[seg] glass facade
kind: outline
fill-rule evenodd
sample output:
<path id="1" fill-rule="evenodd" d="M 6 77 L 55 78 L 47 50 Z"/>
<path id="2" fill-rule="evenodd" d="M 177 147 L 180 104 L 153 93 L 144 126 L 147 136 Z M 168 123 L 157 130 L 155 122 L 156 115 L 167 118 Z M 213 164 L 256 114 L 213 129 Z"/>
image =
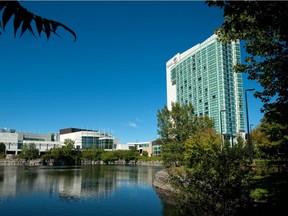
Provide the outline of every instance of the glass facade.
<path id="1" fill-rule="evenodd" d="M 114 139 L 105 138 L 103 139 L 99 139 L 99 137 L 91 136 L 82 136 L 82 148 L 91 148 L 95 146 L 96 148 L 103 149 L 113 149 L 115 148 L 114 143 Z"/>
<path id="2" fill-rule="evenodd" d="M 244 131 L 244 120 L 243 97 L 242 75 L 233 71 L 233 67 L 236 63 L 240 63 L 240 46 L 239 42 L 232 42 L 228 44 L 223 44 L 217 41 L 217 36 L 212 36 L 209 41 L 204 42 L 196 48 L 187 54 L 182 56 L 175 64 L 168 68 L 170 76 L 169 85 L 176 87 L 176 97 L 177 101 L 170 101 L 173 102 L 177 102 L 181 104 L 186 104 L 190 103 L 194 106 L 195 112 L 198 116 L 206 115 L 213 119 L 217 131 L 220 132 L 222 126 L 222 133 L 229 137 L 232 133 L 234 137 L 239 133 Z"/>
<path id="3" fill-rule="evenodd" d="M 157 145 L 153 145 L 152 148 L 152 156 L 161 156 L 161 151 L 162 145 L 160 144 L 155 144 Z"/>

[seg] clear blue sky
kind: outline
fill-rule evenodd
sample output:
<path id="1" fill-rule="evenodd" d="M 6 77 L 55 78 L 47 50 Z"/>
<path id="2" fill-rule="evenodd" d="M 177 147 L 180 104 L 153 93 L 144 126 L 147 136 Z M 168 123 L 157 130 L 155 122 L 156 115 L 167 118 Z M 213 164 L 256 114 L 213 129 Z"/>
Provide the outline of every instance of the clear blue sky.
<path id="1" fill-rule="evenodd" d="M 0 65 L 1 85 L 0 128 L 14 128 L 18 131 L 41 133 L 57 132 L 60 128 L 73 127 L 94 129 L 111 132 L 124 143 L 138 141 L 151 141 L 157 138 L 157 111 L 166 105 L 166 75 L 165 66 L 166 62 L 177 53 L 184 51 L 208 38 L 223 21 L 223 12 L 217 8 L 209 8 L 203 1 L 177 2 L 103 2 L 94 1 L 82 2 L 59 2 L 22 2 L 22 5 L 35 14 L 64 23 L 75 31 L 77 35 L 77 41 L 73 43 L 73 37 L 68 33 L 59 29 L 60 38 L 53 36 L 47 41 L 45 36 L 35 38 L 27 32 L 21 37 L 13 37 L 13 24 L 10 20 L 5 31 L 0 37 Z M 250 123 L 256 126 L 262 117 L 260 110 L 262 104 L 249 93 L 249 111 Z M 249 81 L 243 75 L 244 88 L 259 88 L 255 82 Z"/>

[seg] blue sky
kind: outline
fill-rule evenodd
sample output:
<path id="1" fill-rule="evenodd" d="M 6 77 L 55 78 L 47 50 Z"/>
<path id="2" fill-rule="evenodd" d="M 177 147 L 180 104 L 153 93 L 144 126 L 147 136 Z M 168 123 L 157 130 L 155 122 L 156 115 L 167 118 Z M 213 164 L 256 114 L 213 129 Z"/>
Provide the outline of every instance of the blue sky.
<path id="1" fill-rule="evenodd" d="M 45 35 L 35 38 L 27 32 L 21 38 L 13 36 L 12 24 L 11 20 L 0 38 L 0 63 L 1 87 L 0 128 L 14 128 L 18 131 L 41 133 L 57 132 L 60 128 L 73 127 L 86 128 L 111 132 L 123 143 L 139 141 L 150 141 L 157 138 L 157 110 L 162 109 L 166 103 L 166 75 L 165 66 L 166 62 L 177 53 L 181 53 L 211 36 L 213 32 L 223 22 L 223 12 L 217 8 L 209 8 L 203 1 L 179 2 L 138 2 L 92 1 L 84 2 L 78 1 L 66 2 L 23 2 L 22 5 L 34 13 L 63 23 L 75 31 L 78 39 L 74 43 L 72 35 L 60 29 L 58 32 L 61 37 L 53 36 L 47 41 Z M 253 94 L 249 92 L 249 114 L 250 124 L 257 125 L 263 116 L 260 111 L 261 105 L 260 101 L 253 98 Z M 255 82 L 250 81 L 243 75 L 244 88 L 260 88 Z"/>

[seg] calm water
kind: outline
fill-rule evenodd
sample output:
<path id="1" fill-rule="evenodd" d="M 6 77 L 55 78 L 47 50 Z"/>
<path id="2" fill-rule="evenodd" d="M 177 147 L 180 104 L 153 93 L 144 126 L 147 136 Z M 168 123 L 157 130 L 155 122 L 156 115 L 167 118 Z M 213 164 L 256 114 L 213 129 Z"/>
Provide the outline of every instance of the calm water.
<path id="1" fill-rule="evenodd" d="M 122 216 L 126 215 L 153 216 L 165 215 L 164 210 L 165 203 L 161 201 L 152 185 L 152 183 L 155 173 L 162 168 L 160 167 L 132 166 L 102 165 L 93 165 L 89 166 L 69 167 L 27 167 L 20 167 L 0 166 L 0 216 L 19 215 L 23 216 L 28 215 L 35 215 L 39 216 L 44 215 L 61 215 L 65 216 L 72 215 Z"/>

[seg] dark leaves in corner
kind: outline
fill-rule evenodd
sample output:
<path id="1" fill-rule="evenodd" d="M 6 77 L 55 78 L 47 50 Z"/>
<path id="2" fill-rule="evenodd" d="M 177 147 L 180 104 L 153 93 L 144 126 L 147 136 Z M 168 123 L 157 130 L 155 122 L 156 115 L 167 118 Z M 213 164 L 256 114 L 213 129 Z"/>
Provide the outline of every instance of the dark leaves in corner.
<path id="1" fill-rule="evenodd" d="M 0 13 L 3 9 L 2 18 L 2 20 L 0 20 L 0 29 L 6 30 L 5 29 L 5 27 L 7 23 L 8 23 L 12 16 L 14 16 L 13 24 L 14 28 L 14 36 L 16 37 L 18 29 L 21 27 L 20 38 L 27 30 L 35 36 L 32 26 L 33 21 L 35 22 L 36 28 L 39 35 L 40 37 L 42 32 L 43 31 L 46 35 L 47 39 L 49 39 L 51 35 L 51 33 L 58 36 L 57 32 L 56 32 L 58 27 L 62 27 L 63 28 L 71 34 L 73 35 L 74 39 L 75 42 L 76 40 L 76 36 L 75 32 L 65 25 L 59 22 L 52 20 L 47 19 L 40 16 L 35 15 L 23 7 L 22 7 L 18 1 L 14 1 L 0 0 Z"/>

